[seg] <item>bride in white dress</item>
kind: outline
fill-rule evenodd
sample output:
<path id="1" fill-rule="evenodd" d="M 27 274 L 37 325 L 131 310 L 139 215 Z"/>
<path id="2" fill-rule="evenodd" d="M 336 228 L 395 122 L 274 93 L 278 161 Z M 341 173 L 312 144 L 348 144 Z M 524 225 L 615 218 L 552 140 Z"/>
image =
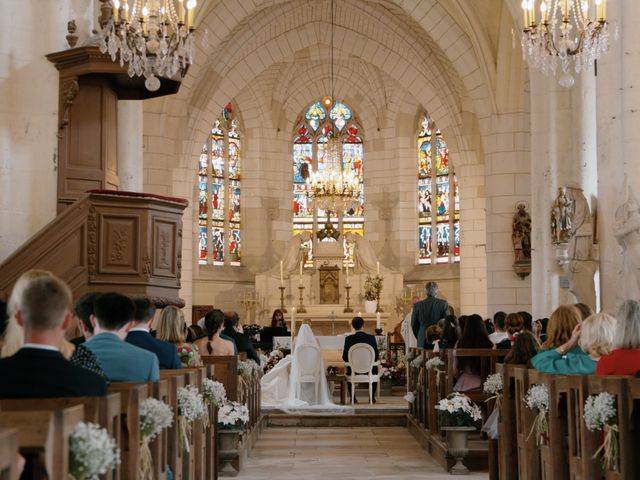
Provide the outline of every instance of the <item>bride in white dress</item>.
<path id="1" fill-rule="evenodd" d="M 261 378 L 261 402 L 263 407 L 279 408 L 285 411 L 292 411 L 309 410 L 335 413 L 340 412 L 351 412 L 353 408 L 340 406 L 333 403 L 326 378 L 326 371 L 319 344 L 310 327 L 304 323 L 300 329 L 292 347 L 292 354 L 288 355 L 266 374 Z"/>

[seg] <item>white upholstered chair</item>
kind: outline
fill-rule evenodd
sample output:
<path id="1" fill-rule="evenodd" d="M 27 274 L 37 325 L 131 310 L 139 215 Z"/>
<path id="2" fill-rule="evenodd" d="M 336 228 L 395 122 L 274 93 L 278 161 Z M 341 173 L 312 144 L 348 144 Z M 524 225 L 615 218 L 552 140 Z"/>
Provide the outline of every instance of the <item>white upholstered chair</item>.
<path id="1" fill-rule="evenodd" d="M 302 383 L 311 383 L 315 384 L 315 402 L 319 403 L 319 393 L 320 375 L 325 374 L 322 371 L 321 351 L 317 346 L 311 345 L 303 345 L 294 349 L 294 360 L 297 366 L 296 390 L 296 398 L 300 399 Z"/>
<path id="2" fill-rule="evenodd" d="M 351 373 L 346 375 L 346 379 L 351 385 L 351 403 L 354 404 L 355 392 L 355 385 L 358 383 L 368 383 L 369 389 L 369 403 L 372 404 L 372 384 L 380 382 L 380 375 L 372 373 L 374 366 L 379 366 L 379 362 L 375 360 L 375 351 L 369 344 L 360 343 L 352 346 L 348 352 L 348 362 L 345 363 L 345 367 L 351 367 Z M 379 397 L 380 388 L 378 388 L 377 396 Z"/>

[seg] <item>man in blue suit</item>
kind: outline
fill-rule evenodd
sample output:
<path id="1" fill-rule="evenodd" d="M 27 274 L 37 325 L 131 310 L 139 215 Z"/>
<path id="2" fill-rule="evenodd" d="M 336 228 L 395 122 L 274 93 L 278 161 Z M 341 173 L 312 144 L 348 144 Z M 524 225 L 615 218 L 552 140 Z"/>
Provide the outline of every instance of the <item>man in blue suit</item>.
<path id="1" fill-rule="evenodd" d="M 130 329 L 135 310 L 132 300 L 125 296 L 117 293 L 106 293 L 98 297 L 94 303 L 94 314 L 91 319 L 94 327 L 94 334 L 85 344 L 95 355 L 99 361 L 105 373 L 111 382 L 133 382 L 150 381 L 154 382 L 159 380 L 159 361 L 155 354 L 125 342 L 124 339 Z"/>
<path id="2" fill-rule="evenodd" d="M 436 298 L 438 291 L 438 286 L 436 282 L 428 282 L 426 285 L 427 298 L 414 304 L 411 322 L 411 326 L 417 340 L 417 347 L 424 348 L 426 341 L 426 331 L 429 326 L 437 324 L 440 319 L 445 318 L 448 313 L 448 301 Z"/>
<path id="3" fill-rule="evenodd" d="M 148 299 L 142 298 L 134 299 L 135 311 L 133 325 L 126 337 L 125 341 L 155 354 L 159 361 L 159 365 L 160 369 L 178 369 L 182 368 L 181 362 L 178 355 L 176 345 L 165 341 L 154 338 L 149 332 L 151 323 L 154 317 L 156 308 Z"/>

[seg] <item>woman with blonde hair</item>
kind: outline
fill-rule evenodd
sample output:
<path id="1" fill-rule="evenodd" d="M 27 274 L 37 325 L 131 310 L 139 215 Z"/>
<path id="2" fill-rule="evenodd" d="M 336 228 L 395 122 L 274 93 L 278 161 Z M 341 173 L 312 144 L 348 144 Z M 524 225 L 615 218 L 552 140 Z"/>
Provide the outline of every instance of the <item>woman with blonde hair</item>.
<path id="1" fill-rule="evenodd" d="M 572 335 L 575 328 L 581 321 L 581 315 L 577 308 L 573 305 L 560 305 L 550 316 L 547 329 L 547 339 L 542 345 L 542 350 L 555 349 L 568 342 Z"/>
<path id="2" fill-rule="evenodd" d="M 598 360 L 612 350 L 617 322 L 615 318 L 605 313 L 600 313 L 589 316 L 582 322 L 576 325 L 569 340 L 556 348 L 549 349 L 538 353 L 531 361 L 532 366 L 540 372 L 552 374 L 594 374 Z"/>
<path id="3" fill-rule="evenodd" d="M 157 321 L 156 334 L 156 338 L 162 340 L 175 344 L 177 347 L 177 351 L 183 367 L 190 368 L 202 366 L 202 361 L 197 346 L 186 341 L 187 329 L 183 311 L 174 306 L 167 306 L 161 312 Z"/>
<path id="4" fill-rule="evenodd" d="M 640 369 L 640 303 L 635 300 L 627 300 L 622 305 L 617 315 L 617 325 L 614 342 L 614 350 L 602 357 L 598 363 L 595 373 L 598 375 L 635 375 Z"/>
<path id="5" fill-rule="evenodd" d="M 24 344 L 24 330 L 18 323 L 16 319 L 16 313 L 22 309 L 22 299 L 25 289 L 29 286 L 32 281 L 44 277 L 50 277 L 55 276 L 50 272 L 45 270 L 33 269 L 27 271 L 20 276 L 14 285 L 9 299 L 7 309 L 8 317 L 8 323 L 0 355 L 1 358 L 13 356 Z M 82 345 L 75 345 L 64 339 L 59 346 L 60 353 L 69 361 L 75 365 L 86 369 L 101 376 L 106 379 L 106 376 L 99 362 L 93 353 L 89 349 Z"/>

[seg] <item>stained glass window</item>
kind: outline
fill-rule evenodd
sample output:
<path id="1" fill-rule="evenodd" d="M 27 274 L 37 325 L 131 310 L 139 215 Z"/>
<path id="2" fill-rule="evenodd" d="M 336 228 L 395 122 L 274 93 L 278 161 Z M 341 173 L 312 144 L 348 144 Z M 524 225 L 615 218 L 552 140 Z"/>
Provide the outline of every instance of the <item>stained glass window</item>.
<path id="1" fill-rule="evenodd" d="M 344 233 L 350 232 L 364 236 L 364 203 L 363 170 L 364 149 L 360 125 L 350 107 L 340 101 L 335 101 L 330 108 L 326 109 L 321 101 L 313 101 L 300 116 L 293 139 L 293 235 L 305 232 L 311 233 L 324 225 L 327 220 L 327 213 L 315 207 L 312 200 L 308 199 L 306 180 L 312 170 L 322 170 L 325 166 L 326 145 L 330 137 L 334 135 L 340 140 L 341 148 L 342 167 L 345 172 L 353 172 L 360 180 L 359 203 L 342 213 L 342 229 Z M 345 265 L 353 266 L 353 245 L 342 235 Z M 304 245 L 306 253 L 305 265 L 309 267 L 313 265 L 313 240 Z M 331 220 L 336 227 L 339 219 L 332 216 Z"/>
<path id="2" fill-rule="evenodd" d="M 203 146 L 198 165 L 199 210 L 198 223 L 199 247 L 199 264 L 204 265 L 241 265 L 241 161 L 242 157 L 241 140 L 237 121 L 234 117 L 233 105 L 229 103 L 224 108 L 220 117 L 212 128 L 210 138 Z"/>
<path id="3" fill-rule="evenodd" d="M 443 263 L 460 262 L 460 206 L 458 185 L 453 167 L 449 161 L 449 152 L 441 131 L 433 126 L 432 122 L 428 117 L 424 116 L 421 121 L 417 138 L 418 160 L 418 236 L 419 256 L 418 260 L 420 264 Z"/>

